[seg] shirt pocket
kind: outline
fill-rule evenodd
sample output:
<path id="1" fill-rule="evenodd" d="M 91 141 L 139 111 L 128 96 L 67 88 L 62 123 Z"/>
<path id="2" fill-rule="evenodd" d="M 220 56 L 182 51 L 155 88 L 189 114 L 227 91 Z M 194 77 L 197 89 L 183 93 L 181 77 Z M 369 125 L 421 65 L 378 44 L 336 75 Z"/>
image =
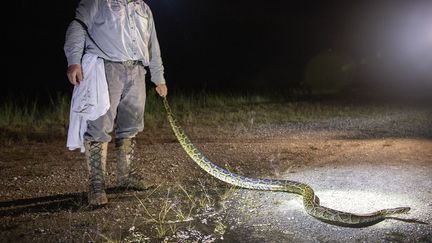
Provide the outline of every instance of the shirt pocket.
<path id="1" fill-rule="evenodd" d="M 138 20 L 140 24 L 143 29 L 147 29 L 149 24 L 150 17 L 148 12 L 147 12 L 145 7 L 143 5 L 139 4 L 137 4 L 135 8 L 135 12 Z"/>
<path id="2" fill-rule="evenodd" d="M 141 3 L 136 3 L 135 6 L 135 11 L 138 16 L 147 20 L 148 20 L 149 16 L 148 11 L 147 13 L 146 9 L 147 11 L 146 6 Z"/>
<path id="3" fill-rule="evenodd" d="M 123 2 L 124 1 L 118 0 L 109 0 L 107 1 L 109 10 L 112 14 L 121 16 L 125 14 L 125 6 Z"/>

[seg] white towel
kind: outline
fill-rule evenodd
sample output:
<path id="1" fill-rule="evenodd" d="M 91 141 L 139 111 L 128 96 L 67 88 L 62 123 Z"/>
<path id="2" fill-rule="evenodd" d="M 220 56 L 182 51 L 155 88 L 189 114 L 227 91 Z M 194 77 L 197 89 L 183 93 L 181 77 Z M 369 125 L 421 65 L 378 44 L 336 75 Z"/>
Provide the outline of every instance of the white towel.
<path id="1" fill-rule="evenodd" d="M 67 146 L 70 150 L 74 150 L 80 148 L 82 153 L 85 153 L 84 140 L 84 134 L 87 129 L 87 120 L 95 120 L 106 113 L 110 106 L 108 87 L 106 79 L 103 59 L 99 58 L 95 55 L 91 54 L 85 54 L 82 60 L 82 64 L 84 79 L 79 85 L 74 87 L 71 103 L 70 112 L 70 117 L 67 141 Z"/>

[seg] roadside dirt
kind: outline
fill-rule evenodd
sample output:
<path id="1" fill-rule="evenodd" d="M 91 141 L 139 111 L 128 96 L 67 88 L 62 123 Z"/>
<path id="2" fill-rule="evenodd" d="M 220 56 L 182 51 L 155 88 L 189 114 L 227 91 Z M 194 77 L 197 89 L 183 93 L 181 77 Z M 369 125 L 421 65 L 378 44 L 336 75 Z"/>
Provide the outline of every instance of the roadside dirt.
<path id="1" fill-rule="evenodd" d="M 165 123 L 157 131 L 146 131 L 138 136 L 140 164 L 149 183 L 155 184 L 154 188 L 143 192 L 117 191 L 115 187 L 115 165 L 113 144 L 109 144 L 108 168 L 109 206 L 94 211 L 86 205 L 87 173 L 83 155 L 78 151 L 68 151 L 65 147 L 65 137 L 52 135 L 31 137 L 25 140 L 6 138 L 1 139 L 0 158 L 0 242 L 225 242 L 356 242 L 360 241 L 383 242 L 432 242 L 432 140 L 431 111 L 416 113 L 402 112 L 375 118 L 337 119 L 273 126 L 199 127 L 184 126 L 192 141 L 215 163 L 238 173 L 252 177 L 298 180 L 311 185 L 320 197 L 323 204 L 335 208 L 364 214 L 385 207 L 409 206 L 413 208 L 409 214 L 399 216 L 409 221 L 387 220 L 366 228 L 346 228 L 327 224 L 308 216 L 302 207 L 301 198 L 292 194 L 253 191 L 234 188 L 215 179 L 197 167 L 182 149 Z M 428 119 L 416 120 L 418 114 Z"/>

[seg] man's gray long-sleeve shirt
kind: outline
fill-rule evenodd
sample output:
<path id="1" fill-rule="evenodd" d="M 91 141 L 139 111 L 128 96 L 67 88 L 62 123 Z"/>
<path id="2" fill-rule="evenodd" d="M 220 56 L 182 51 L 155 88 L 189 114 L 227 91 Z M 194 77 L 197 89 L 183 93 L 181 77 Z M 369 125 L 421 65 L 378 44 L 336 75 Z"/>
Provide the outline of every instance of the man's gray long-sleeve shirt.
<path id="1" fill-rule="evenodd" d="M 141 0 L 134 0 L 130 2 L 127 0 L 81 0 L 76 10 L 76 18 L 84 22 L 87 26 L 90 34 L 97 44 L 96 46 L 88 37 L 84 28 L 76 21 L 72 21 L 67 30 L 64 48 L 65 54 L 69 65 L 74 64 L 80 64 L 84 52 L 95 54 L 102 58 L 112 61 L 118 61 L 137 60 L 141 61 L 145 66 L 149 66 L 151 74 L 151 80 L 157 85 L 165 83 L 163 66 L 152 13 L 149 7 Z M 98 45 L 103 51 L 99 50 Z"/>

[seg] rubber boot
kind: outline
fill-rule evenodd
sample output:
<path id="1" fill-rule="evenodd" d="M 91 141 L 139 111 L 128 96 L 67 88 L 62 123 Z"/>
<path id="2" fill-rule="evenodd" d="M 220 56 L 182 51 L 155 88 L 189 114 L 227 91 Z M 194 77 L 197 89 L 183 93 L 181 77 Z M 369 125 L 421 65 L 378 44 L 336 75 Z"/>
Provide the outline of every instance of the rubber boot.
<path id="1" fill-rule="evenodd" d="M 123 139 L 117 139 L 115 144 L 116 148 L 117 175 L 117 184 L 118 188 L 124 189 L 128 189 L 139 190 L 139 191 L 148 189 L 151 185 L 146 184 L 143 179 L 136 167 L 137 160 L 136 156 L 135 151 L 136 142 L 134 138 L 125 138 Z"/>
<path id="2" fill-rule="evenodd" d="M 106 165 L 107 151 L 108 143 L 104 142 L 97 142 L 85 141 L 85 152 L 87 164 L 88 165 L 89 177 L 88 202 L 91 206 L 98 207 L 106 205 L 108 201 L 105 190 L 105 183 Z"/>

